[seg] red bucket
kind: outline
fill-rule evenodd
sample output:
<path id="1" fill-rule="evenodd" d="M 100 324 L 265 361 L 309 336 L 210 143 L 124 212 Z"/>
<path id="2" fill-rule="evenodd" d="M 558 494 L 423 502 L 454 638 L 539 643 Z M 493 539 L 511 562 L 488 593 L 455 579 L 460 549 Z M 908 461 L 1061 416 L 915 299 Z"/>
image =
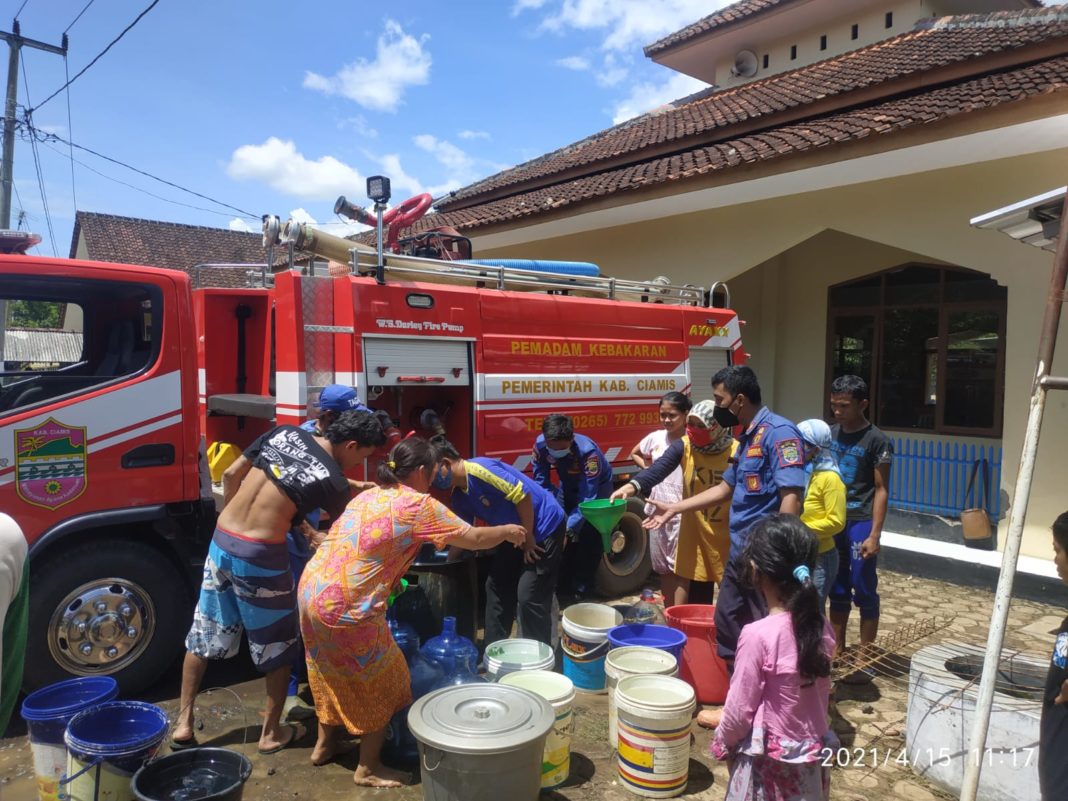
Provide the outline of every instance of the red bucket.
<path id="1" fill-rule="evenodd" d="M 729 676 L 726 665 L 717 653 L 715 640 L 716 630 L 714 619 L 715 605 L 686 604 L 669 607 L 665 611 L 666 622 L 669 626 L 685 633 L 687 638 L 680 662 L 680 677 L 692 686 L 695 691 L 698 702 L 704 704 L 722 704 L 726 699 L 729 681 Z"/>

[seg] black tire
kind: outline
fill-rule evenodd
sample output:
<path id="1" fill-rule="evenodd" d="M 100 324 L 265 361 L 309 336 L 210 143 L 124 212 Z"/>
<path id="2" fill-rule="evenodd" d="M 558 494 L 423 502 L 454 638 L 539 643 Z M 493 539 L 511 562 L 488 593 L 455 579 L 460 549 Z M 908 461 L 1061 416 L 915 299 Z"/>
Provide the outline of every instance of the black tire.
<path id="1" fill-rule="evenodd" d="M 157 681 L 178 656 L 191 618 L 192 602 L 190 583 L 177 564 L 148 543 L 123 539 L 106 539 L 59 545 L 31 564 L 32 599 L 24 685 L 28 691 L 75 676 L 112 675 L 124 696 L 134 695 Z M 80 624 L 93 631 L 84 636 L 75 630 Z M 78 648 L 88 646 L 92 653 L 86 658 Z M 105 656 L 111 647 L 116 650 L 116 657 Z M 82 637 L 80 647 L 73 638 Z"/>
<path id="2" fill-rule="evenodd" d="M 595 587 L 598 593 L 609 598 L 630 594 L 643 586 L 651 571 L 651 559 L 649 550 L 648 533 L 640 526 L 644 518 L 644 501 L 637 499 L 629 499 L 627 509 L 613 533 L 614 541 L 618 541 L 618 535 L 622 535 L 622 549 L 618 553 L 604 554 L 599 564 L 595 578 Z"/>

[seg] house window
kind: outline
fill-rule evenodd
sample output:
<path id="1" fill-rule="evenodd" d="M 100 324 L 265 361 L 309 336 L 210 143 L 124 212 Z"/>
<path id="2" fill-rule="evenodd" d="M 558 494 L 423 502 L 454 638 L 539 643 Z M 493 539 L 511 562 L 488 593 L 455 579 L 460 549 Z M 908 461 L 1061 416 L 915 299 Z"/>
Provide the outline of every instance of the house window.
<path id="1" fill-rule="evenodd" d="M 763 68 L 766 69 L 769 67 L 769 55 L 764 53 L 763 58 Z"/>
<path id="2" fill-rule="evenodd" d="M 794 61 L 797 57 L 797 45 L 792 45 L 790 51 L 790 59 Z"/>
<path id="3" fill-rule="evenodd" d="M 859 24 L 853 24 L 851 28 L 851 40 L 855 40 L 859 38 Z"/>
<path id="4" fill-rule="evenodd" d="M 945 268 L 919 264 L 902 266 L 879 274 L 829 288 L 828 357 L 829 381 L 843 374 L 859 374 L 869 385 L 871 393 L 870 414 L 876 425 L 890 429 L 997 437 L 1001 435 L 1004 374 L 1007 289 L 986 275 L 961 268 Z"/>
<path id="5" fill-rule="evenodd" d="M 893 27 L 893 12 L 885 12 L 885 28 L 889 29 Z"/>
<path id="6" fill-rule="evenodd" d="M 819 48 L 822 52 L 827 49 L 827 35 L 820 35 L 820 44 Z"/>

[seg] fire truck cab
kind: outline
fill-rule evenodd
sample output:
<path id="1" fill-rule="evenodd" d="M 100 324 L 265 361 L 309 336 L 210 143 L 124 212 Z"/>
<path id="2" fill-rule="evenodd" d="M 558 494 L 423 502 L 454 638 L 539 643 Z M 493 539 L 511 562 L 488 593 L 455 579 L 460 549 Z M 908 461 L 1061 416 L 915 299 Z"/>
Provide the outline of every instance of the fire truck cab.
<path id="1" fill-rule="evenodd" d="M 194 289 L 186 273 L 142 267 L 9 255 L 0 261 L 0 506 L 20 523 L 30 543 L 34 591 L 26 684 L 37 687 L 69 675 L 114 674 L 128 693 L 152 683 L 180 652 L 215 511 L 205 456 L 206 446 L 220 441 L 242 447 L 276 424 L 302 422 L 313 414 L 317 393 L 331 382 L 354 386 L 365 404 L 388 413 L 402 432 L 445 433 L 465 455 L 491 456 L 527 470 L 544 415 L 558 411 L 572 416 L 576 430 L 596 440 L 621 478 L 635 469 L 627 457 L 635 443 L 659 425 L 657 399 L 670 389 L 710 398 L 710 378 L 719 367 L 745 360 L 736 313 L 709 303 L 720 294 L 697 288 L 393 255 L 376 262 L 357 252 L 348 267 L 289 269 L 266 277 L 261 286 Z M 607 594 L 635 590 L 649 575 L 649 557 L 640 501 L 635 501 L 619 525 L 597 579 Z"/>

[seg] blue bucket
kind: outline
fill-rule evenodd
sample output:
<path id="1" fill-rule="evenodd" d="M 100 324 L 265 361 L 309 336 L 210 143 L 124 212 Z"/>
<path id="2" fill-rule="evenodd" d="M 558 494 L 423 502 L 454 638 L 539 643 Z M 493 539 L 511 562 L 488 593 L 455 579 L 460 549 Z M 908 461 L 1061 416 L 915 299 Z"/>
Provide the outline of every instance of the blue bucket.
<path id="1" fill-rule="evenodd" d="M 606 659 L 610 646 L 608 641 L 582 652 L 574 650 L 566 635 L 561 640 L 561 648 L 563 655 L 563 674 L 571 680 L 577 690 L 589 692 L 600 692 L 606 689 L 606 677 L 604 669 Z"/>
<path id="2" fill-rule="evenodd" d="M 101 798 L 110 801 L 132 801 L 131 776 L 156 754 L 167 732 L 168 720 L 163 710 L 152 704 L 133 701 L 111 701 L 80 713 L 69 722 L 65 738 L 68 754 L 67 776 L 64 780 L 70 801 L 96 801 Z"/>
<path id="3" fill-rule="evenodd" d="M 64 742 L 64 734 L 70 720 L 79 713 L 101 703 L 113 700 L 118 694 L 118 686 L 114 678 L 103 676 L 71 679 L 47 686 L 32 693 L 24 699 L 20 712 L 27 725 L 36 776 L 38 799 L 46 800 L 58 799 L 62 791 L 60 783 L 67 766 L 67 754 Z"/>
<path id="4" fill-rule="evenodd" d="M 613 648 L 632 646 L 643 646 L 655 648 L 665 651 L 680 659 L 684 647 L 687 641 L 687 634 L 667 626 L 651 624 L 625 624 L 613 628 L 608 633 L 607 637 Z"/>

